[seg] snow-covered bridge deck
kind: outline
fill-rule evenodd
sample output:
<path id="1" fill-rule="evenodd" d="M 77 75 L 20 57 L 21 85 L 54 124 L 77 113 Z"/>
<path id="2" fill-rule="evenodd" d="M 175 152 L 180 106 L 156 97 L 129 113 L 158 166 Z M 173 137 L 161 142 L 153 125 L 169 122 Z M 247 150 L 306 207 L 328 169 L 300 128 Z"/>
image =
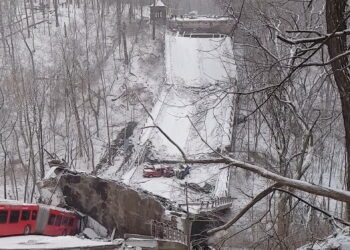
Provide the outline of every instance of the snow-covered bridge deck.
<path id="1" fill-rule="evenodd" d="M 219 82 L 225 81 L 229 72 L 231 76 L 235 71 L 234 64 L 227 65 L 226 60 L 232 53 L 231 42 L 229 38 L 197 38 L 177 36 L 169 33 L 165 37 L 166 80 L 154 106 L 150 112 L 153 118 L 149 118 L 142 127 L 150 127 L 142 130 L 140 137 L 139 144 L 135 149 L 135 153 L 130 162 L 130 168 L 123 178 L 125 183 L 135 185 L 153 193 L 179 203 L 184 203 L 185 199 L 183 188 L 185 182 L 197 184 L 202 187 L 210 179 L 215 188 L 210 194 L 196 194 L 191 189 L 189 193 L 190 202 L 228 196 L 229 179 L 229 170 L 220 165 L 216 166 L 192 166 L 190 173 L 183 181 L 175 178 L 142 178 L 142 172 L 143 166 L 139 164 L 143 162 L 145 149 L 151 145 L 152 154 L 159 159 L 182 159 L 180 152 L 157 128 L 151 128 L 155 123 L 189 156 L 203 155 L 212 153 L 212 149 L 203 142 L 197 132 L 201 135 L 212 148 L 222 148 L 229 143 L 229 119 L 231 111 L 230 106 L 231 102 L 230 98 L 218 101 L 215 97 L 201 98 L 195 90 L 213 87 Z M 196 127 L 192 126 L 190 118 Z"/>
<path id="2" fill-rule="evenodd" d="M 219 82 L 225 81 L 231 71 L 235 71 L 235 67 L 227 64 L 227 59 L 232 53 L 231 38 L 195 38 L 178 36 L 167 34 L 165 38 L 166 79 L 167 87 L 165 87 L 152 111 L 152 115 L 157 125 L 188 155 L 196 155 L 200 154 L 211 153 L 212 149 L 203 142 L 197 132 L 201 135 L 212 148 L 220 148 L 229 142 L 229 123 L 231 102 L 230 98 L 225 98 L 221 100 L 216 96 L 207 95 L 204 99 L 197 90 L 213 88 Z M 177 158 L 181 157 L 179 150 L 160 132 L 156 129 L 147 129 L 141 137 L 140 144 L 144 144 L 148 141 L 152 143 L 153 149 L 161 158 L 172 157 Z M 146 123 L 145 127 L 155 125 L 151 117 Z M 191 119 L 196 128 L 193 127 L 189 119 Z"/>

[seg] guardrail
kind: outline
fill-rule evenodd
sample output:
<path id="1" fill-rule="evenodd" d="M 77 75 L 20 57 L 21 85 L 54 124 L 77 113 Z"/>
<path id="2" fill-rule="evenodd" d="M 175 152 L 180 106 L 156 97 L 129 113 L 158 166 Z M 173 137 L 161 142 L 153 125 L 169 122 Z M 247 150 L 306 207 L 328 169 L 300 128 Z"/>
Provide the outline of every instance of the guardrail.
<path id="1" fill-rule="evenodd" d="M 234 198 L 230 197 L 218 197 L 218 198 L 208 201 L 202 201 L 200 204 L 200 209 L 203 210 L 208 210 L 219 207 L 225 205 L 231 204 L 233 202 Z"/>
<path id="2" fill-rule="evenodd" d="M 179 242 L 185 245 L 187 245 L 187 237 L 184 232 L 178 229 L 161 222 L 154 220 L 152 220 L 151 224 L 151 228 L 152 236 L 157 239 L 172 241 Z"/>
<path id="3" fill-rule="evenodd" d="M 229 197 L 220 197 L 206 201 L 196 202 L 190 202 L 187 204 L 179 204 L 180 207 L 191 206 L 195 206 L 199 207 L 199 210 L 206 211 L 210 210 L 214 210 L 221 207 L 225 208 L 229 205 L 231 205 L 234 199 L 235 198 Z"/>

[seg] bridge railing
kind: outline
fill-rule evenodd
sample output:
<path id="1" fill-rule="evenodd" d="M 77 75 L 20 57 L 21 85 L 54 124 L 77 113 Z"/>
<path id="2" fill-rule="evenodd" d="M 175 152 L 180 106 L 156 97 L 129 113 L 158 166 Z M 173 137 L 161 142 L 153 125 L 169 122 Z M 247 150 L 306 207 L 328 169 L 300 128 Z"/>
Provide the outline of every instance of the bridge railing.
<path id="1" fill-rule="evenodd" d="M 220 197 L 207 201 L 201 201 L 200 204 L 200 210 L 209 210 L 214 209 L 221 206 L 227 205 L 232 203 L 234 199 L 231 197 Z"/>
<path id="2" fill-rule="evenodd" d="M 214 210 L 218 208 L 230 205 L 233 202 L 234 198 L 230 197 L 217 197 L 217 198 L 205 201 L 190 202 L 187 204 L 179 204 L 180 207 L 186 207 L 187 205 L 191 207 L 196 207 L 200 210 L 198 211 L 203 211 Z"/>
<path id="3" fill-rule="evenodd" d="M 152 220 L 151 225 L 152 236 L 157 239 L 159 239 L 173 241 L 179 242 L 185 245 L 187 245 L 187 237 L 184 232 L 167 224 L 154 220 Z"/>

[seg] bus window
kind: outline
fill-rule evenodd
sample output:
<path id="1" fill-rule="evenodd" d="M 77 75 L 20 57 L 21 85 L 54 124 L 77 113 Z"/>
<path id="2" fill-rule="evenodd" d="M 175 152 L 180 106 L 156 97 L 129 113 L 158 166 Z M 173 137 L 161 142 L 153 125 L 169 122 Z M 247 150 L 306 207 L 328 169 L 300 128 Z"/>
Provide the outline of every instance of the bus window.
<path id="1" fill-rule="evenodd" d="M 30 218 L 30 211 L 28 210 L 22 210 L 21 220 L 29 220 Z"/>
<path id="2" fill-rule="evenodd" d="M 69 226 L 73 226 L 74 219 L 72 218 L 70 218 L 69 221 Z"/>
<path id="3" fill-rule="evenodd" d="M 19 217 L 20 211 L 18 210 L 12 210 L 10 213 L 10 218 L 9 223 L 17 223 L 19 219 Z"/>
<path id="4" fill-rule="evenodd" d="M 7 210 L 5 211 L 0 211 L 0 224 L 6 224 L 7 222 L 8 211 Z"/>
<path id="5" fill-rule="evenodd" d="M 57 217 L 53 214 L 50 214 L 49 221 L 48 220 L 48 225 L 54 225 L 55 217 Z"/>
<path id="6" fill-rule="evenodd" d="M 36 220 L 37 216 L 37 210 L 33 210 L 32 213 L 32 218 L 30 219 L 35 220 Z"/>
<path id="7" fill-rule="evenodd" d="M 67 217 L 63 217 L 62 224 L 62 225 L 67 226 L 69 221 L 69 218 Z"/>
<path id="8" fill-rule="evenodd" d="M 55 226 L 60 226 L 61 225 L 62 217 L 63 216 L 59 215 L 56 217 Z"/>

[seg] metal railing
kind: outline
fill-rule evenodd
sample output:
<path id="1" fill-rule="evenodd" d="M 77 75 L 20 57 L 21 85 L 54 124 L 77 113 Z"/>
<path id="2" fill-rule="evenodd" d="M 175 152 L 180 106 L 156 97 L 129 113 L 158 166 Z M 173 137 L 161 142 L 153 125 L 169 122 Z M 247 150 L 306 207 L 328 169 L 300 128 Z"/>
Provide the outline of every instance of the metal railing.
<path id="1" fill-rule="evenodd" d="M 197 202 L 190 202 L 187 204 L 179 204 L 180 207 L 193 206 L 199 207 L 199 211 L 205 211 L 216 210 L 217 208 L 224 207 L 225 205 L 225 209 L 228 205 L 231 205 L 234 199 L 235 198 L 229 197 L 219 197 L 217 198 L 205 201 Z"/>
<path id="2" fill-rule="evenodd" d="M 226 205 L 227 205 L 232 203 L 234 199 L 231 197 L 219 197 L 212 200 L 206 201 L 202 201 L 200 204 L 200 210 L 209 210 Z"/>
<path id="3" fill-rule="evenodd" d="M 156 239 L 166 240 L 171 241 L 179 242 L 185 245 L 187 245 L 187 237 L 184 232 L 176 228 L 162 222 L 156 221 L 157 220 L 152 220 L 151 224 L 151 228 L 152 236 Z"/>

